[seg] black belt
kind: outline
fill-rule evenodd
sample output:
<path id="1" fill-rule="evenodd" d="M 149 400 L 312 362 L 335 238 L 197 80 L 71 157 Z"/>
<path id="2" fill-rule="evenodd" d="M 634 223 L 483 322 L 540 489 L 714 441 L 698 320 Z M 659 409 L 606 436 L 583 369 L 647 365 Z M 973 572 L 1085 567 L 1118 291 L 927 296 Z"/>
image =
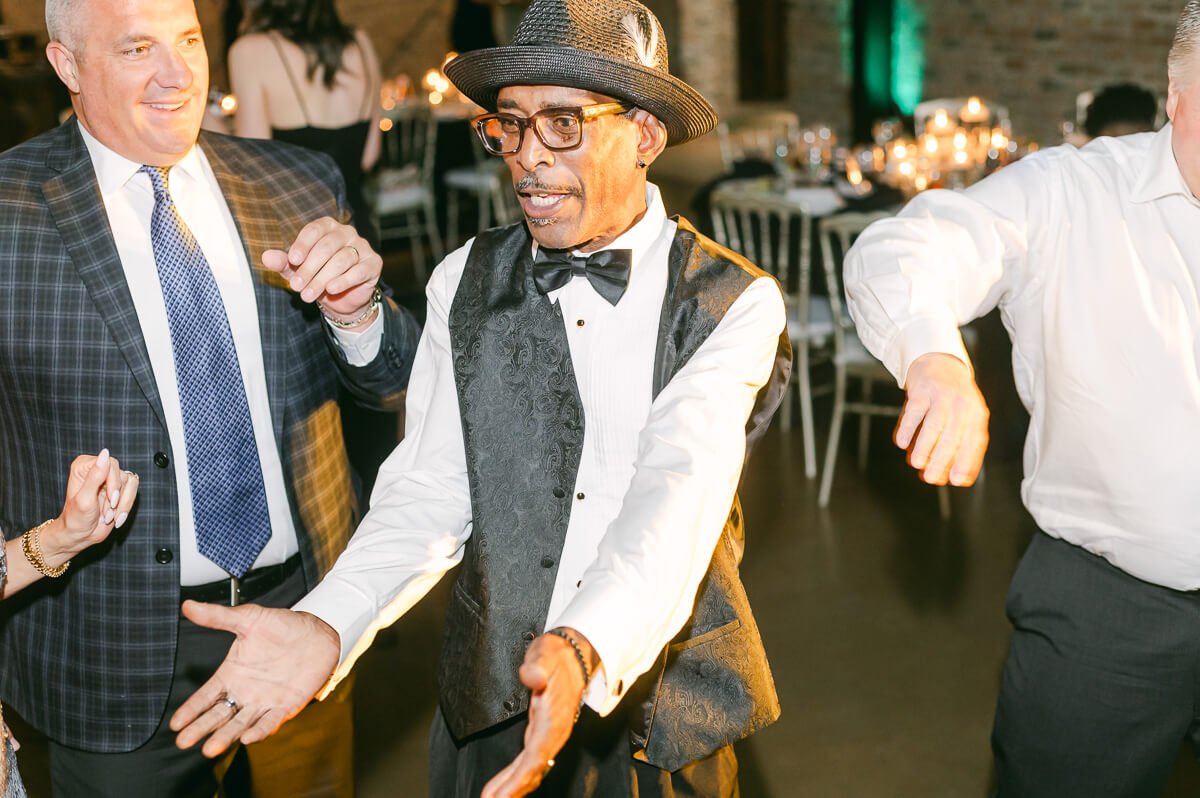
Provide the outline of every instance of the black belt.
<path id="1" fill-rule="evenodd" d="M 297 553 L 283 563 L 250 570 L 240 578 L 236 577 L 196 586 L 182 586 L 180 593 L 182 599 L 233 606 L 253 601 L 279 586 L 301 569 L 301 557 Z"/>

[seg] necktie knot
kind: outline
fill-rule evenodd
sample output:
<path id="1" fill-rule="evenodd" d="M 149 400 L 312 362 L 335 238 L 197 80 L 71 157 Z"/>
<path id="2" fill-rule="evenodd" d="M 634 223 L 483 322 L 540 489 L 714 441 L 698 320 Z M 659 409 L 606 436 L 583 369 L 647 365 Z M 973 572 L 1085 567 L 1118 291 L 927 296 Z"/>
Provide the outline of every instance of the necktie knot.
<path id="1" fill-rule="evenodd" d="M 148 165 L 144 165 L 138 170 L 147 174 L 151 181 L 156 201 L 160 201 L 164 198 L 169 199 L 168 182 L 169 167 L 157 167 Z"/>
<path id="2" fill-rule="evenodd" d="M 623 295 L 627 287 L 632 261 L 632 250 L 603 250 L 584 257 L 572 255 L 570 251 L 549 249 L 539 246 L 533 265 L 533 276 L 539 292 L 545 294 L 562 287 L 574 276 L 584 276 L 598 293 L 611 304 L 615 306 Z"/>

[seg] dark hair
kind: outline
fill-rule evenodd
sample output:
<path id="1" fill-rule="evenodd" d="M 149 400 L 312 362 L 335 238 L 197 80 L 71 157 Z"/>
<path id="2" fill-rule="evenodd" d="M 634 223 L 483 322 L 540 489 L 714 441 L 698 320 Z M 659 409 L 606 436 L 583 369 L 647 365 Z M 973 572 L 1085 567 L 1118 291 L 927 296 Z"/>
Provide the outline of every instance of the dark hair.
<path id="1" fill-rule="evenodd" d="M 1143 130 L 1152 130 L 1157 116 L 1157 100 L 1152 92 L 1136 84 L 1127 83 L 1109 86 L 1097 93 L 1087 110 L 1085 126 L 1086 133 L 1091 137 L 1097 137 L 1110 124 L 1125 122 L 1139 126 Z"/>
<path id="2" fill-rule="evenodd" d="M 246 33 L 262 33 L 277 32 L 303 49 L 307 58 L 307 78 L 315 81 L 318 71 L 322 69 L 321 79 L 327 88 L 333 88 L 337 73 L 343 68 L 342 55 L 347 45 L 354 40 L 354 31 L 339 19 L 334 0 L 252 0 L 244 28 Z"/>

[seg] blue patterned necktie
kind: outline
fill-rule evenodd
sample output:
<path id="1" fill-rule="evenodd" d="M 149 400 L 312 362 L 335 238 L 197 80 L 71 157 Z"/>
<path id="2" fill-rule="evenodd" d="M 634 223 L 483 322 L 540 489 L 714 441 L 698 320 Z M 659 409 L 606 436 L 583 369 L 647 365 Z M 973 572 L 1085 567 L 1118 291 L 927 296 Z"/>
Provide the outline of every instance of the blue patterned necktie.
<path id="1" fill-rule="evenodd" d="M 168 168 L 144 166 L 140 169 L 150 177 L 156 201 L 151 219 L 151 240 L 169 322 L 183 422 L 196 537 L 200 553 L 239 578 L 248 570 L 270 538 L 271 530 L 262 471 L 238 358 L 225 310 L 214 276 L 197 241 L 180 216 L 168 191 Z"/>

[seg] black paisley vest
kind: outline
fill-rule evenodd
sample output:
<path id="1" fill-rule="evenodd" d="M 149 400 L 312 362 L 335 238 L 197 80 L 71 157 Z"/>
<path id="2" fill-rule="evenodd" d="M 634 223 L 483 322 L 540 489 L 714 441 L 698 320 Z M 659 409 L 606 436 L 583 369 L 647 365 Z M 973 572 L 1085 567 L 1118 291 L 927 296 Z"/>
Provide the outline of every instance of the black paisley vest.
<path id="1" fill-rule="evenodd" d="M 482 233 L 475 240 L 449 314 L 453 366 L 462 421 L 474 525 L 448 607 L 439 670 L 440 705 L 451 732 L 461 740 L 527 710 L 529 695 L 517 675 L 527 647 L 545 624 L 566 532 L 583 442 L 584 418 L 560 308 L 536 290 L 531 274 L 531 238 L 523 223 Z M 657 664 L 631 687 L 617 710 L 628 718 L 632 755 L 657 767 L 673 771 L 776 720 L 780 710 L 763 646 L 738 573 L 744 542 L 740 505 L 736 497 L 688 623 L 662 652 Z M 689 360 L 737 298 L 762 272 L 677 219 L 678 229 L 669 254 L 669 278 L 660 321 L 654 368 L 654 397 Z M 792 361 L 787 330 L 781 334 L 774 374 L 759 396 L 747 426 L 748 447 L 763 434 L 785 391 Z"/>

